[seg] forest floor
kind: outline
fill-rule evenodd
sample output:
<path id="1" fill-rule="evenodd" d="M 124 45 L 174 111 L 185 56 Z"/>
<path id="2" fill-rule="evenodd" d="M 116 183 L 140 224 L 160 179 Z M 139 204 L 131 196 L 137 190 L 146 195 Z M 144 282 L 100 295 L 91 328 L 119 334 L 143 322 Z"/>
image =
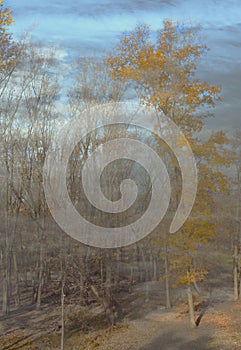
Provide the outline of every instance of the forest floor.
<path id="1" fill-rule="evenodd" d="M 172 296 L 174 307 L 167 311 L 163 305 L 165 301 L 165 291 L 163 287 L 163 283 L 159 281 L 136 284 L 131 291 L 122 292 L 118 294 L 118 301 L 121 305 L 124 316 L 118 324 L 110 328 L 103 312 L 103 308 L 96 303 L 86 307 L 79 306 L 78 301 L 67 297 L 65 301 L 65 329 L 64 350 L 199 350 L 241 350 L 241 301 L 233 302 L 232 281 L 232 267 L 231 262 L 224 264 L 224 255 L 211 259 L 212 268 L 208 278 L 202 286 L 202 296 L 195 295 L 196 318 L 202 310 L 206 311 L 201 320 L 199 326 L 194 329 L 190 327 L 187 300 L 185 290 L 177 289 Z M 27 302 L 31 299 L 31 289 L 24 294 L 26 299 L 22 300 L 24 307 L 12 310 L 8 317 L 0 316 L 0 350 L 60 350 L 61 326 L 60 321 L 61 317 L 60 296 L 56 291 L 56 286 L 52 285 L 51 292 L 43 298 L 42 309 L 38 312 L 34 306 Z"/>
<path id="2" fill-rule="evenodd" d="M 216 290 L 215 294 L 217 298 L 208 307 L 198 327 L 194 329 L 190 328 L 187 305 L 184 301 L 169 311 L 160 306 L 153 309 L 152 300 L 145 300 L 145 295 L 128 301 L 130 309 L 138 308 L 142 311 L 136 314 L 131 313 L 117 325 L 113 327 L 105 327 L 101 329 L 84 332 L 77 329 L 66 333 L 64 350 L 90 350 L 94 349 L 103 350 L 192 350 L 241 350 L 241 301 L 233 303 L 231 292 Z M 19 310 L 6 319 L 0 319 L 0 350 L 15 350 L 19 349 L 30 350 L 60 350 L 60 329 L 59 324 L 60 306 L 45 304 L 40 312 L 30 306 L 28 310 Z M 135 295 L 139 294 L 135 291 Z"/>
<path id="3" fill-rule="evenodd" d="M 190 328 L 189 323 L 188 315 L 180 313 L 180 310 L 172 311 L 157 311 L 148 315 L 147 319 L 132 323 L 127 330 L 122 330 L 113 334 L 113 335 L 97 349 L 102 350 L 196 350 L 241 350 L 241 303 L 226 302 L 212 307 L 207 311 L 198 327 L 194 329 Z"/>

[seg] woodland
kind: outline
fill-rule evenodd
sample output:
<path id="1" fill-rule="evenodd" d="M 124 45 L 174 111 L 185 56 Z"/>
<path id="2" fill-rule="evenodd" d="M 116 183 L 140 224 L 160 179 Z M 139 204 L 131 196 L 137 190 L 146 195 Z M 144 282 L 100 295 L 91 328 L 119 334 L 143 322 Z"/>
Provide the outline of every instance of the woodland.
<path id="1" fill-rule="evenodd" d="M 239 310 L 241 301 L 241 129 L 233 133 L 217 129 L 206 133 L 206 119 L 215 117 L 215 104 L 221 104 L 221 87 L 197 78 L 199 63 L 210 51 L 203 41 L 200 29 L 170 20 L 164 20 L 154 40 L 149 24 L 139 24 L 132 30 L 121 34 L 116 45 L 102 56 L 81 57 L 68 64 L 68 69 L 62 69 L 56 49 L 33 41 L 29 32 L 17 40 L 10 34 L 14 15 L 4 0 L 0 0 L 0 239 L 0 349 L 108 349 L 113 335 L 120 334 L 120 340 L 112 348 L 118 350 L 130 330 L 130 323 L 159 311 L 160 322 L 173 313 L 182 319 L 180 324 L 173 323 L 172 333 L 178 326 L 199 332 L 207 319 L 216 322 L 217 332 L 221 329 L 224 338 L 230 335 L 229 345 L 203 346 L 199 349 L 240 349 L 240 316 L 235 325 L 224 314 L 232 310 Z M 79 142 L 69 159 L 67 185 L 70 198 L 81 215 L 103 227 L 115 227 L 132 222 L 143 214 L 150 200 L 150 179 L 146 173 L 131 161 L 125 159 L 106 169 L 102 183 L 103 192 L 111 200 L 118 200 L 120 184 L 123 178 L 136 177 L 141 189 L 135 205 L 121 216 L 107 216 L 89 204 L 82 189 L 81 170 L 86 160 L 97 148 L 108 140 L 124 137 L 140 140 L 152 147 L 166 165 L 172 188 L 172 196 L 167 213 L 161 223 L 145 238 L 129 246 L 109 249 L 88 246 L 70 237 L 56 223 L 47 204 L 43 186 L 43 166 L 49 146 L 56 132 L 71 118 L 78 118 L 83 129 L 97 121 L 91 114 L 88 120 L 81 118 L 82 112 L 98 104 L 134 100 L 143 105 L 154 108 L 157 114 L 156 133 L 144 133 L 139 127 L 113 126 L 98 128 Z M 173 120 L 182 131 L 190 144 L 195 157 L 198 175 L 198 187 L 195 202 L 190 215 L 182 227 L 175 233 L 169 234 L 170 224 L 181 197 L 182 178 L 177 160 L 165 143 L 158 138 L 158 121 L 164 115 Z M 225 311 L 211 312 L 216 305 L 227 306 Z M 141 344 L 130 345 L 129 349 L 142 349 Z M 138 338 L 144 330 L 129 336 Z M 157 345 L 145 349 L 160 349 Z M 60 112 L 59 104 L 65 105 Z"/>

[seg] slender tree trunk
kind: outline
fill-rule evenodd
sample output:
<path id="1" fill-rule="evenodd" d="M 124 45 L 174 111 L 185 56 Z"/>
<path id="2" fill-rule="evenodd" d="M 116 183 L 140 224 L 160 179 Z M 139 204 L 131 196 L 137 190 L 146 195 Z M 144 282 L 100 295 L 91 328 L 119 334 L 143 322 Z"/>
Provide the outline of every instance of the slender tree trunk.
<path id="1" fill-rule="evenodd" d="M 9 269 L 10 267 L 10 263 L 8 257 L 8 252 L 5 252 L 6 256 L 4 257 L 3 253 L 2 256 L 2 261 L 5 260 L 3 264 L 3 272 L 2 291 L 2 311 L 3 315 L 8 315 L 10 311 L 10 273 Z"/>
<path id="2" fill-rule="evenodd" d="M 2 311 L 3 315 L 8 315 L 10 311 L 10 303 L 11 287 L 10 283 L 11 279 L 11 257 L 9 247 L 9 242 L 10 236 L 9 230 L 8 227 L 6 231 L 5 242 L 5 251 L 1 251 L 1 258 L 3 269 L 2 293 Z"/>
<path id="3" fill-rule="evenodd" d="M 2 300 L 2 311 L 3 315 L 8 315 L 10 310 L 10 305 L 9 288 L 8 277 L 5 275 L 3 279 L 2 286 L 2 295 L 3 293 Z"/>
<path id="4" fill-rule="evenodd" d="M 103 263 L 103 257 L 101 254 L 100 265 L 100 270 L 101 284 L 101 290 L 103 287 L 104 282 L 104 278 Z"/>
<path id="5" fill-rule="evenodd" d="M 239 260 L 238 247 L 236 243 L 235 243 L 234 247 L 233 268 L 233 273 L 234 291 L 234 300 L 237 301 L 239 297 L 239 264 Z"/>
<path id="6" fill-rule="evenodd" d="M 61 350 L 64 350 L 64 338 L 65 326 L 64 317 L 65 319 L 64 308 L 64 297 L 65 299 L 64 288 L 65 280 L 63 277 L 62 281 L 61 294 Z"/>
<path id="7" fill-rule="evenodd" d="M 241 299 L 241 262 L 239 265 L 239 299 Z M 241 261 L 241 254 L 239 257 L 239 261 Z"/>
<path id="8" fill-rule="evenodd" d="M 120 278 L 120 270 L 121 256 L 120 249 L 118 249 L 116 253 L 116 267 L 114 275 L 114 285 L 117 286 L 119 282 Z"/>
<path id="9" fill-rule="evenodd" d="M 134 273 L 134 269 L 133 265 L 131 265 L 130 274 L 130 279 L 129 292 L 131 293 L 133 289 L 134 278 L 134 274 L 132 273 Z"/>
<path id="10" fill-rule="evenodd" d="M 148 282 L 146 282 L 145 291 L 145 302 L 149 302 L 149 298 L 150 300 L 149 296 L 150 292 L 150 288 Z"/>
<path id="11" fill-rule="evenodd" d="M 193 297 L 192 292 L 190 284 L 187 289 L 188 303 L 189 310 L 190 324 L 192 328 L 196 327 L 195 318 L 194 308 Z"/>
<path id="12" fill-rule="evenodd" d="M 11 270 L 10 247 L 10 241 L 11 235 L 9 215 L 10 199 L 9 179 L 7 177 L 6 186 L 5 209 L 5 236 L 4 247 L 1 253 L 1 257 L 3 269 L 2 293 L 2 311 L 3 315 L 5 315 L 9 314 L 10 310 L 10 282 Z"/>
<path id="13" fill-rule="evenodd" d="M 233 273 L 234 293 L 234 300 L 237 301 L 240 297 L 241 289 L 240 291 L 241 283 L 240 277 L 241 271 L 240 272 L 241 244 L 241 230 L 240 203 L 240 198 L 238 198 L 237 208 L 236 215 L 237 226 L 237 230 L 234 236 L 233 258 Z M 240 184 L 238 192 L 241 196 L 241 194 Z M 240 180 L 238 177 L 238 181 L 240 182 Z"/>
<path id="14" fill-rule="evenodd" d="M 39 310 L 40 310 L 41 304 L 41 299 L 43 283 L 43 272 L 44 268 L 43 263 L 43 247 L 42 236 L 40 239 L 40 248 L 39 265 L 39 274 L 38 279 L 37 296 L 36 309 Z"/>
<path id="15" fill-rule="evenodd" d="M 165 243 L 164 251 L 165 257 L 164 255 L 165 271 L 165 281 L 166 299 L 166 307 L 167 309 L 171 308 L 170 291 L 169 271 L 169 265 L 167 249 L 167 244 Z"/>
<path id="16" fill-rule="evenodd" d="M 108 317 L 111 324 L 112 325 L 114 325 L 115 321 L 114 312 L 113 314 L 112 305 L 112 275 L 111 262 L 109 258 L 108 258 L 106 262 L 106 272 L 105 291 L 105 295 L 104 302 L 106 305 L 106 309 L 107 317 Z M 108 256 L 110 257 L 109 253 Z"/>
<path id="17" fill-rule="evenodd" d="M 15 248 L 13 254 L 13 258 L 14 276 L 14 291 L 15 307 L 19 307 L 20 305 L 20 292 L 19 279 L 19 275 L 17 259 Z"/>
<path id="18" fill-rule="evenodd" d="M 146 256 L 142 247 L 141 246 L 141 251 L 142 259 L 144 267 L 145 273 L 145 282 L 148 282 L 149 278 L 149 270 L 147 261 Z"/>
<path id="19" fill-rule="evenodd" d="M 138 243 L 136 243 L 136 259 L 138 266 L 139 278 L 139 282 L 143 282 L 143 275 L 140 256 L 140 251 Z"/>
<path id="20" fill-rule="evenodd" d="M 157 270 L 157 261 L 156 257 L 154 257 L 153 262 L 153 279 L 154 281 L 158 281 Z"/>

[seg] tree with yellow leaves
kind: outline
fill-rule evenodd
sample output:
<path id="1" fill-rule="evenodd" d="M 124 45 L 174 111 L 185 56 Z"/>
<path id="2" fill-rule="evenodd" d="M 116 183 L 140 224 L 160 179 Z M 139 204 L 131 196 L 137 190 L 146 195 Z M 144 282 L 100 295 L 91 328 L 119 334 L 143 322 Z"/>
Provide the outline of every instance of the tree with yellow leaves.
<path id="1" fill-rule="evenodd" d="M 188 27 L 184 24 L 176 23 L 169 20 L 165 20 L 162 27 L 157 33 L 157 38 L 153 39 L 151 29 L 148 25 L 139 25 L 132 31 L 124 32 L 120 38 L 119 42 L 106 59 L 110 76 L 114 79 L 118 79 L 124 82 L 130 82 L 137 93 L 141 103 L 155 108 L 158 113 L 158 118 L 162 118 L 163 114 L 170 118 L 181 128 L 191 145 L 197 161 L 199 183 L 196 201 L 191 214 L 184 226 L 176 233 L 172 235 L 166 234 L 162 241 L 165 265 L 167 302 L 166 307 L 171 305 L 169 287 L 170 265 L 179 274 L 176 282 L 187 286 L 187 292 L 191 323 L 195 325 L 193 302 L 191 288 L 192 284 L 197 287 L 197 281 L 202 280 L 207 272 L 202 266 L 198 266 L 197 257 L 200 246 L 206 243 L 215 235 L 215 222 L 213 216 L 213 193 L 224 190 L 226 186 L 225 176 L 220 172 L 220 167 L 227 165 L 228 155 L 225 145 L 229 142 L 224 132 L 216 132 L 204 141 L 199 135 L 204 125 L 204 117 L 210 114 L 210 107 L 214 107 L 216 101 L 220 100 L 220 88 L 195 78 L 199 61 L 208 51 L 206 45 L 202 43 L 198 28 Z M 169 166 L 172 171 L 174 184 L 180 184 L 180 175 L 177 169 L 179 165 L 175 162 L 170 162 Z M 173 193 L 177 202 L 180 198 L 180 191 L 176 188 Z"/>
<path id="2" fill-rule="evenodd" d="M 139 25 L 133 31 L 123 33 L 119 42 L 107 59 L 107 63 L 110 70 L 110 75 L 114 78 L 118 78 L 123 81 L 132 81 L 137 92 L 142 102 L 146 104 L 154 107 L 159 111 L 172 118 L 183 130 L 187 136 L 192 136 L 192 133 L 200 130 L 203 125 L 202 119 L 197 112 L 200 107 L 213 106 L 219 98 L 220 89 L 216 86 L 201 81 L 194 76 L 197 69 L 197 64 L 200 59 L 208 50 L 206 45 L 199 43 L 198 29 L 187 27 L 166 19 L 163 24 L 163 28 L 158 31 L 157 40 L 151 41 L 151 30 L 149 26 L 145 25 Z"/>
<path id="3" fill-rule="evenodd" d="M 2 95 L 16 64 L 18 57 L 18 52 L 19 50 L 17 45 L 12 38 L 12 36 L 9 30 L 10 25 L 13 23 L 12 12 L 9 7 L 5 7 L 5 0 L 0 0 L 0 91 L 1 95 Z"/>

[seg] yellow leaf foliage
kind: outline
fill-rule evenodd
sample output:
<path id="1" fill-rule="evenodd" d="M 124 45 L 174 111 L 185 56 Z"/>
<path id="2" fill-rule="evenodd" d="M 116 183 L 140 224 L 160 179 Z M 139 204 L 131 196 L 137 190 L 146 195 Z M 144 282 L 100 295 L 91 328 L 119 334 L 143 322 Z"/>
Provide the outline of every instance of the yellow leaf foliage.
<path id="1" fill-rule="evenodd" d="M 11 35 L 8 31 L 9 27 L 13 23 L 12 12 L 9 7 L 4 6 L 6 5 L 4 0 L 0 0 L 0 74 L 1 74 L 6 70 L 11 70 L 11 69 L 17 58 L 16 51 L 17 47 L 13 41 Z"/>
<path id="2" fill-rule="evenodd" d="M 156 42 L 151 40 L 151 28 L 147 25 L 138 25 L 133 31 L 125 32 L 122 35 L 119 42 L 109 55 L 106 60 L 109 70 L 110 76 L 115 79 L 119 79 L 123 81 L 132 81 L 143 103 L 154 107 L 158 110 L 173 118 L 176 123 L 184 130 L 194 132 L 198 130 L 203 123 L 194 116 L 195 110 L 203 106 L 208 106 L 213 107 L 219 98 L 220 88 L 193 78 L 197 68 L 197 64 L 200 59 L 208 50 L 206 45 L 202 44 L 198 36 L 198 30 L 173 22 L 170 20 L 163 21 L 163 27 L 158 33 Z"/>
<path id="3" fill-rule="evenodd" d="M 195 77 L 199 60 L 207 53 L 208 49 L 199 36 L 199 28 L 188 27 L 184 24 L 176 23 L 170 20 L 164 20 L 162 28 L 158 31 L 156 40 L 152 40 L 151 29 L 148 25 L 139 25 L 132 31 L 124 32 L 121 36 L 119 42 L 113 49 L 106 60 L 110 76 L 114 79 L 131 82 L 137 92 L 142 103 L 153 107 L 158 111 L 160 119 L 163 113 L 174 121 L 182 130 L 189 141 L 197 161 L 198 175 L 198 191 L 191 215 L 181 229 L 175 233 L 159 240 L 155 238 L 155 244 L 166 245 L 169 263 L 174 270 L 178 271 L 178 283 L 189 284 L 195 280 L 202 280 L 207 272 L 204 268 L 193 268 L 195 258 L 201 245 L 210 241 L 215 235 L 216 222 L 213 213 L 213 196 L 215 192 L 228 190 L 226 178 L 220 169 L 230 164 L 231 157 L 227 147 L 229 141 L 224 132 L 215 132 L 204 141 L 197 135 L 203 128 L 206 111 L 215 106 L 216 101 L 220 100 L 220 87 L 210 84 Z M 177 142 L 177 147 L 182 147 L 185 139 L 179 138 Z M 178 165 L 175 160 L 169 162 L 169 166 L 176 169 Z M 165 154 L 160 141 L 160 152 Z M 174 192 L 176 197 L 180 199 L 180 194 Z"/>

